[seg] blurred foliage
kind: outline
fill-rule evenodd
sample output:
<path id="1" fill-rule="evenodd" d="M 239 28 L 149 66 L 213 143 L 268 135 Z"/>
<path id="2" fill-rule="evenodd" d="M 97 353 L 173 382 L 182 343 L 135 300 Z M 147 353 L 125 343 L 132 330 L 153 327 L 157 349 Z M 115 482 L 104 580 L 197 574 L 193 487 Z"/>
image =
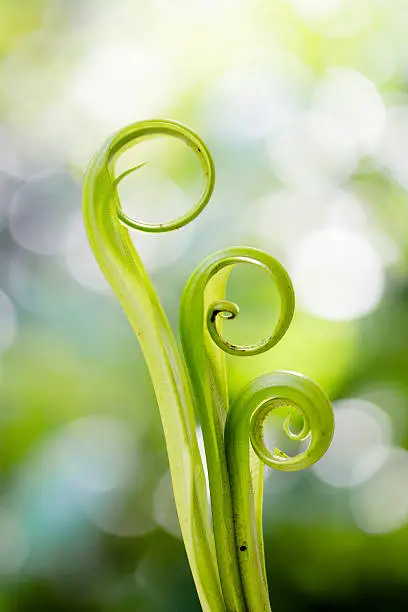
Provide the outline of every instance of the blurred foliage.
<path id="1" fill-rule="evenodd" d="M 371 608 L 375 612 L 403 606 L 408 594 L 406 554 L 408 547 L 408 396 L 406 339 L 408 335 L 408 199 L 407 4 L 402 0 L 296 0 L 269 2 L 243 0 L 171 1 L 0 0 L 0 325 L 1 385 L 0 612 L 24 612 L 29 610 L 109 612 L 199 610 L 175 516 L 162 431 L 148 374 L 135 337 L 94 263 L 84 235 L 81 213 L 81 179 L 91 155 L 114 129 L 150 116 L 168 116 L 191 125 L 204 138 L 215 158 L 218 185 L 212 203 L 195 223 L 171 235 L 134 239 L 176 331 L 181 288 L 196 264 L 207 254 L 221 247 L 242 243 L 265 249 L 282 261 L 292 275 L 299 304 L 294 322 L 283 342 L 263 357 L 229 360 L 232 394 L 256 374 L 276 369 L 300 370 L 322 384 L 335 404 L 337 430 L 333 451 L 313 469 L 300 474 L 267 474 L 265 498 L 265 541 L 272 607 L 277 612 Z M 144 218 L 156 210 L 170 217 L 188 208 L 201 180 L 192 158 L 171 143 L 155 140 L 150 149 L 134 153 L 152 163 L 127 181 L 122 197 L 127 211 Z M 256 341 L 267 333 L 279 307 L 274 290 L 263 276 L 244 269 L 232 275 L 228 297 L 241 305 L 241 315 L 225 331 L 236 342 Z"/>

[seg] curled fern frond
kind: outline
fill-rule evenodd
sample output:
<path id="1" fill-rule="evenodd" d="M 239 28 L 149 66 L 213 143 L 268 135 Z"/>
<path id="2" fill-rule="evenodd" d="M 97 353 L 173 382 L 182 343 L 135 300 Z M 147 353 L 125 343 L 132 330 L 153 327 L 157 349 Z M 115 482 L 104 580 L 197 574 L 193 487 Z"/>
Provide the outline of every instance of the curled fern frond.
<path id="1" fill-rule="evenodd" d="M 306 468 L 321 458 L 329 446 L 333 433 L 333 414 L 331 406 L 324 394 L 312 381 L 298 374 L 279 372 L 258 378 L 244 389 L 234 404 L 230 405 L 225 355 L 252 356 L 267 351 L 280 341 L 290 325 L 294 310 L 294 292 L 289 276 L 278 261 L 262 251 L 248 247 L 233 247 L 213 254 L 197 267 L 185 287 L 180 307 L 180 332 L 184 355 L 183 359 L 152 284 L 129 236 L 129 229 L 156 233 L 178 229 L 196 218 L 210 200 L 215 180 L 214 164 L 206 146 L 192 130 L 176 122 L 165 120 L 150 120 L 131 125 L 110 138 L 91 162 L 85 180 L 83 212 L 88 238 L 98 263 L 118 298 L 139 340 L 150 372 L 162 419 L 177 510 L 187 554 L 203 610 L 211 612 L 260 612 L 270 609 L 263 548 L 262 525 L 263 465 L 289 471 Z M 117 188 L 121 180 L 145 164 L 140 164 L 116 176 L 115 167 L 119 156 L 128 148 L 146 139 L 160 135 L 175 137 L 185 142 L 199 158 L 205 179 L 202 195 L 187 213 L 166 224 L 150 224 L 131 218 L 122 210 Z M 223 323 L 238 316 L 239 307 L 225 298 L 227 277 L 233 266 L 248 262 L 265 271 L 276 285 L 280 299 L 280 313 L 277 324 L 269 336 L 258 344 L 243 346 L 232 344 L 223 335 Z M 269 450 L 264 442 L 263 426 L 270 411 L 283 406 L 290 411 L 283 428 L 290 439 L 310 442 L 308 448 L 295 457 L 289 457 L 280 449 Z M 196 417 L 202 428 L 210 487 L 211 517 L 208 511 L 204 472 L 196 435 Z M 293 431 L 292 414 L 301 414 L 303 424 L 299 432 Z"/>
<path id="2" fill-rule="evenodd" d="M 128 227 L 147 231 L 168 231 L 179 227 L 195 217 L 209 201 L 214 185 L 214 166 L 204 143 L 189 129 L 173 121 L 152 120 L 134 124 L 122 130 L 109 139 L 91 161 L 85 179 L 83 205 L 84 220 L 88 238 L 96 259 L 122 306 L 138 338 L 148 366 L 155 391 L 163 425 L 178 516 L 189 562 L 203 609 L 218 612 L 226 611 L 220 584 L 215 554 L 213 534 L 208 511 L 205 476 L 196 436 L 196 421 L 186 368 L 157 295 L 131 240 Z M 181 139 L 195 151 L 204 166 L 207 178 L 202 197 L 187 215 L 170 224 L 153 226 L 132 220 L 122 213 L 117 190 L 118 180 L 115 175 L 115 166 L 118 159 L 128 148 L 144 140 L 159 135 L 167 135 Z"/>
<path id="3" fill-rule="evenodd" d="M 258 378 L 247 386 L 241 393 L 229 411 L 225 431 L 225 445 L 234 519 L 235 543 L 242 581 L 248 607 L 251 612 L 269 610 L 269 594 L 265 576 L 264 553 L 262 530 L 262 493 L 264 465 L 283 471 L 295 471 L 309 467 L 319 460 L 329 447 L 333 434 L 333 413 L 331 405 L 325 395 L 315 383 L 302 375 L 289 372 L 276 372 Z M 284 423 L 284 431 L 290 439 L 298 441 L 309 441 L 308 448 L 294 457 L 290 457 L 280 449 L 269 450 L 264 440 L 264 428 L 265 420 L 273 410 L 283 407 L 290 412 Z M 303 416 L 303 424 L 299 432 L 291 431 L 291 418 L 293 414 Z"/>

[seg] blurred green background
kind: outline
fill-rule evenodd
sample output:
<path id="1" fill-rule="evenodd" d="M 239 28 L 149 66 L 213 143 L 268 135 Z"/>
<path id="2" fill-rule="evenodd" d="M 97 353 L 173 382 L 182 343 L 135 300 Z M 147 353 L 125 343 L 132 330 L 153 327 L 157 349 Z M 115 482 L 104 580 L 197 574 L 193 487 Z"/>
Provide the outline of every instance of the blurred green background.
<path id="1" fill-rule="evenodd" d="M 274 612 L 405 608 L 408 594 L 408 96 L 407 0 L 102 0 L 0 0 L 0 335 L 1 375 L 0 612 L 70 612 L 199 611 L 199 606 L 178 529 L 161 426 L 149 376 L 134 334 L 95 264 L 84 234 L 81 213 L 81 184 L 89 158 L 113 131 L 140 119 L 161 115 L 182 121 L 197 131 L 212 150 L 217 170 L 216 192 L 209 206 L 193 224 L 169 235 L 135 235 L 135 242 L 176 332 L 178 304 L 185 281 L 204 256 L 219 248 L 242 243 L 265 249 L 283 262 L 293 278 L 297 299 L 296 319 L 284 340 L 266 356 L 229 360 L 232 396 L 252 376 L 275 369 L 298 370 L 318 381 L 334 401 L 336 432 L 332 447 L 321 463 L 301 474 L 267 473 L 264 515 L 267 565 Z M 151 163 L 120 184 L 124 209 L 148 221 L 169 219 L 190 207 L 202 182 L 193 154 L 178 143 L 158 138 L 129 154 Z M 274 289 L 260 272 L 242 267 L 232 274 L 228 296 L 240 303 L 242 314 L 225 328 L 231 339 L 251 343 L 267 334 L 278 313 Z"/>

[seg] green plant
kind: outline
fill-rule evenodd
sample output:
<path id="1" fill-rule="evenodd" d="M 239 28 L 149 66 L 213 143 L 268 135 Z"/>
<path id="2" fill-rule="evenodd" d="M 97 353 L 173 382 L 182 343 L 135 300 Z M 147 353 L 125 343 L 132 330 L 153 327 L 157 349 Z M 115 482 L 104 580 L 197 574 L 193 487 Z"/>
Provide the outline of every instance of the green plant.
<path id="1" fill-rule="evenodd" d="M 237 612 L 270 610 L 262 537 L 263 464 L 277 469 L 291 471 L 306 468 L 321 458 L 331 442 L 334 420 L 331 406 L 325 395 L 311 380 L 296 373 L 278 372 L 260 377 L 243 389 L 236 401 L 230 406 L 228 392 L 225 353 L 241 356 L 256 355 L 269 349 L 281 339 L 290 325 L 294 310 L 294 294 L 291 282 L 284 268 L 270 255 L 250 247 L 234 247 L 213 254 L 198 266 L 185 287 L 180 309 L 180 332 L 184 355 L 183 360 L 152 284 L 132 243 L 127 228 L 151 232 L 164 232 L 182 227 L 197 216 L 209 201 L 214 187 L 215 170 L 210 153 L 200 138 L 188 128 L 175 122 L 163 120 L 149 120 L 131 125 L 110 138 L 92 161 L 86 175 L 84 194 L 84 216 L 88 237 L 97 261 L 116 294 L 140 342 L 152 379 L 162 419 L 178 516 L 189 561 L 203 610 Z M 129 218 L 122 210 L 117 188 L 120 181 L 137 166 L 116 177 L 115 165 L 119 156 L 128 148 L 143 140 L 158 135 L 167 135 L 181 139 L 194 151 L 200 160 L 206 181 L 203 193 L 197 204 L 185 215 L 168 224 L 150 225 Z M 237 305 L 225 300 L 225 287 L 230 268 L 239 263 L 251 263 L 263 269 L 275 282 L 281 301 L 280 318 L 271 336 L 257 345 L 236 347 L 222 336 L 222 319 L 233 319 L 238 313 Z M 263 425 L 272 409 L 283 406 L 290 412 L 285 422 L 285 433 L 294 440 L 311 440 L 307 450 L 292 458 L 278 449 L 268 450 L 263 439 Z M 204 472 L 196 435 L 196 414 L 202 428 L 210 488 L 212 522 L 208 507 Z M 292 418 L 300 413 L 303 425 L 300 432 L 293 432 Z"/>

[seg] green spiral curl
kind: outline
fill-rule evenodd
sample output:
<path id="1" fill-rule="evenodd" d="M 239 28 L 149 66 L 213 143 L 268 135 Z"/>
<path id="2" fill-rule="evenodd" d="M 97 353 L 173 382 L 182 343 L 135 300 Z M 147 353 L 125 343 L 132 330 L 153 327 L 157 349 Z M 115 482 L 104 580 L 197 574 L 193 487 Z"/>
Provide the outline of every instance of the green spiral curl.
<path id="1" fill-rule="evenodd" d="M 171 121 L 152 120 L 134 124 L 122 130 L 109 139 L 91 161 L 85 178 L 83 202 L 83 215 L 88 238 L 96 259 L 122 306 L 138 338 L 150 372 L 162 420 L 179 521 L 189 561 L 203 609 L 208 611 L 225 612 L 214 548 L 214 541 L 208 511 L 205 477 L 196 436 L 196 422 L 186 369 L 178 350 L 177 345 L 156 293 L 130 238 L 126 225 L 127 219 L 122 212 L 116 186 L 123 176 L 115 177 L 115 165 L 120 155 L 130 147 L 148 138 L 160 135 L 174 136 L 184 141 L 198 155 L 207 179 L 199 205 L 200 210 L 210 199 L 214 183 L 214 168 L 210 154 L 202 141 L 187 128 Z M 187 216 L 165 226 L 161 225 L 150 227 L 151 231 L 164 231 L 174 229 L 188 222 Z M 147 231 L 149 226 L 133 221 L 131 225 Z M 196 205 L 191 215 L 198 214 Z"/>
<path id="2" fill-rule="evenodd" d="M 333 413 L 331 405 L 324 393 L 313 381 L 299 374 L 288 372 L 276 372 L 259 377 L 248 385 L 241 393 L 229 411 L 225 431 L 225 444 L 234 518 L 236 552 L 239 561 L 240 573 L 248 607 L 251 612 L 270 610 L 268 591 L 265 574 L 261 516 L 262 514 L 263 464 L 282 471 L 295 471 L 309 467 L 321 458 L 330 445 L 333 433 Z M 269 450 L 264 443 L 263 428 L 266 419 L 273 409 L 284 407 L 291 411 L 285 422 L 284 431 L 293 440 L 310 442 L 307 449 L 294 457 L 289 457 L 279 449 Z M 301 413 L 303 420 L 303 426 L 297 434 L 290 429 L 292 415 Z M 251 440 L 252 450 L 249 444 Z"/>
<path id="3" fill-rule="evenodd" d="M 202 140 L 187 127 L 169 120 L 150 120 L 134 124 L 122 130 L 109 139 L 91 162 L 85 178 L 83 209 L 87 234 L 96 259 L 120 302 L 140 342 L 153 382 L 163 425 L 176 505 L 185 547 L 203 611 L 212 612 L 253 612 L 270 610 L 262 537 L 263 465 L 289 471 L 306 468 L 321 458 L 329 446 L 333 432 L 333 415 L 331 405 L 321 390 L 310 380 L 297 374 L 280 372 L 261 377 L 246 387 L 231 407 L 229 400 L 225 355 L 252 356 L 268 350 L 283 337 L 291 322 L 294 310 L 294 295 L 291 282 L 284 268 L 270 255 L 250 247 L 233 247 L 213 254 L 197 267 L 185 287 L 180 307 L 180 333 L 184 356 L 183 360 L 155 291 L 130 238 L 128 228 L 149 232 L 163 232 L 180 228 L 195 218 L 207 204 L 214 188 L 215 172 L 211 155 Z M 115 170 L 116 161 L 126 149 L 145 139 L 161 135 L 175 137 L 184 141 L 200 159 L 205 180 L 203 192 L 196 204 L 184 215 L 166 224 L 148 224 L 128 217 L 121 208 L 117 187 L 123 178 L 143 165 L 136 166 L 116 177 Z M 232 268 L 242 263 L 255 265 L 265 271 L 277 287 L 281 306 L 278 321 L 270 336 L 257 345 L 241 346 L 233 344 L 223 336 L 224 322 L 238 316 L 239 306 L 225 299 L 227 278 Z M 290 438 L 310 442 L 306 450 L 295 457 L 289 457 L 279 449 L 269 450 L 264 443 L 263 426 L 270 411 L 283 405 L 290 411 L 283 429 Z M 204 470 L 197 442 L 196 417 L 202 427 L 211 499 L 211 516 L 208 509 Z M 304 419 L 300 433 L 293 432 L 291 415 L 300 413 Z"/>

